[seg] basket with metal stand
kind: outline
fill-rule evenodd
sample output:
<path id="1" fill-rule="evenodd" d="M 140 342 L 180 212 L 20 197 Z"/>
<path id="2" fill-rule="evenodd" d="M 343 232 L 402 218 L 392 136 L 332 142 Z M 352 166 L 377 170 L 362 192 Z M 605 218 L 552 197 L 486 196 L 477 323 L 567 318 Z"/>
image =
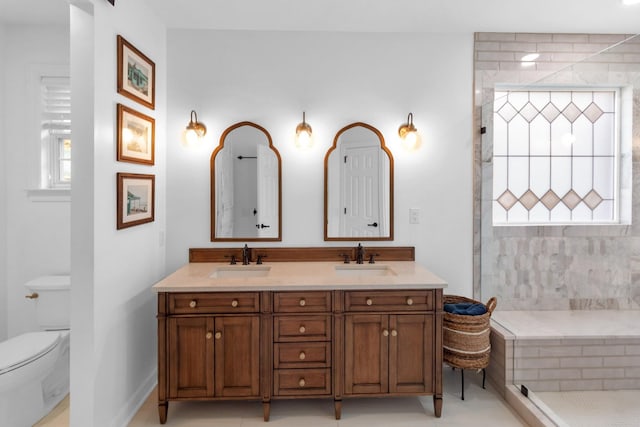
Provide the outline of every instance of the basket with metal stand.
<path id="1" fill-rule="evenodd" d="M 467 303 L 484 305 L 486 312 L 478 315 L 456 314 L 445 311 L 443 318 L 443 361 L 452 367 L 460 369 L 462 378 L 462 400 L 464 400 L 464 369 L 482 369 L 483 375 L 482 387 L 485 388 L 486 368 L 489 363 L 491 346 L 490 341 L 490 320 L 491 314 L 496 307 L 497 301 L 495 297 L 490 298 L 486 304 L 466 297 L 451 295 L 444 295 L 444 304 L 456 304 Z"/>

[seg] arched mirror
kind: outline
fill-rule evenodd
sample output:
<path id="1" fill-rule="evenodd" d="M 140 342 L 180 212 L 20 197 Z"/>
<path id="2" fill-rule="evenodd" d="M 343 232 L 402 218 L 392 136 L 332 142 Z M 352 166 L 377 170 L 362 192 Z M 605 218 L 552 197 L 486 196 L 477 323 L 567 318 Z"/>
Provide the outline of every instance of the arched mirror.
<path id="1" fill-rule="evenodd" d="M 229 127 L 223 132 L 218 146 L 211 155 L 211 241 L 281 241 L 281 158 L 279 152 L 273 145 L 270 134 L 262 126 L 249 122 L 240 122 Z"/>
<path id="2" fill-rule="evenodd" d="M 376 128 L 364 123 L 358 122 L 345 126 L 335 136 L 332 147 L 327 151 L 325 158 L 325 225 L 324 234 L 325 240 L 393 240 L 393 156 L 385 145 L 383 136 Z"/>

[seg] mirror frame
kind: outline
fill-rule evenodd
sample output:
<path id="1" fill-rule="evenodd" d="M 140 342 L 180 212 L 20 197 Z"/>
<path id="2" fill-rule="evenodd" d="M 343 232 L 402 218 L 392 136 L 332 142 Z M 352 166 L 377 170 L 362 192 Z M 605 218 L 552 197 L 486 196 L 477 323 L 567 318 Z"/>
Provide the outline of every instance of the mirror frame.
<path id="1" fill-rule="evenodd" d="M 210 159 L 210 176 L 211 186 L 210 205 L 211 241 L 222 242 L 222 241 L 231 242 L 262 241 L 282 241 L 282 163 L 279 151 L 274 147 L 271 136 L 267 130 L 259 125 L 249 121 L 243 121 L 232 125 L 223 132 L 220 138 L 219 144 L 212 153 Z M 244 126 L 251 126 L 264 133 L 268 141 L 268 147 L 276 156 L 278 163 L 278 237 L 272 237 L 238 238 L 234 237 L 215 237 L 216 226 L 215 191 L 215 159 L 218 152 L 224 148 L 225 140 L 230 132 Z"/>
<path id="2" fill-rule="evenodd" d="M 376 128 L 364 122 L 354 122 L 344 127 L 337 132 L 332 145 L 326 153 L 324 161 L 324 241 L 390 241 L 394 239 L 394 160 L 391 151 L 386 147 L 384 138 L 381 132 Z M 380 143 L 380 147 L 386 154 L 389 160 L 389 236 L 381 237 L 328 237 L 328 164 L 330 155 L 336 149 L 341 134 L 350 129 L 358 126 L 368 129 L 377 135 Z"/>

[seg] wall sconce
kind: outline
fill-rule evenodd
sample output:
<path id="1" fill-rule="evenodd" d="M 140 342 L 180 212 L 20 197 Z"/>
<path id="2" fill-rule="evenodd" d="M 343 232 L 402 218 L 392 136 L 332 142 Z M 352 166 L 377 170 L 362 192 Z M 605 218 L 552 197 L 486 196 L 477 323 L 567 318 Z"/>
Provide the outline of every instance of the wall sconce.
<path id="1" fill-rule="evenodd" d="M 187 125 L 183 134 L 183 145 L 188 146 L 194 146 L 202 142 L 202 138 L 206 135 L 206 126 L 198 121 L 197 115 L 194 109 L 193 111 L 192 109 L 189 124 Z"/>
<path id="2" fill-rule="evenodd" d="M 413 114 L 409 112 L 408 116 L 407 123 L 400 126 L 398 130 L 399 135 L 404 146 L 408 149 L 413 149 L 417 147 L 419 143 L 419 136 L 416 128 L 413 123 Z"/>
<path id="3" fill-rule="evenodd" d="M 312 129 L 310 125 L 305 121 L 305 112 L 303 112 L 303 121 L 297 125 L 296 129 L 296 133 L 295 142 L 297 147 L 301 148 L 306 149 L 310 148 L 313 144 L 312 135 Z"/>

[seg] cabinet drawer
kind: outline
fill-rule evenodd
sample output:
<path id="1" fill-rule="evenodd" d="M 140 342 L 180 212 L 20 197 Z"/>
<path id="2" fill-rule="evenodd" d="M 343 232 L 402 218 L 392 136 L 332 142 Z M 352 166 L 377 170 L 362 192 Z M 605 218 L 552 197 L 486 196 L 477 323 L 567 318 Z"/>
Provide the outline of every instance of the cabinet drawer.
<path id="1" fill-rule="evenodd" d="M 259 293 L 255 292 L 231 293 L 219 292 L 221 293 L 186 293 L 182 294 L 178 293 L 169 295 L 169 314 L 193 314 L 216 313 L 244 313 L 259 312 L 260 304 Z"/>
<path id="2" fill-rule="evenodd" d="M 276 292 L 273 296 L 274 305 L 273 310 L 276 313 L 285 313 L 322 312 L 331 312 L 331 292 L 327 291 L 315 291 L 313 292 Z"/>
<path id="3" fill-rule="evenodd" d="M 299 396 L 326 395 L 331 395 L 331 369 L 327 368 L 323 369 L 317 369 L 311 368 L 309 369 L 280 369 L 274 371 L 274 396 L 291 396 L 295 395 Z"/>
<path id="4" fill-rule="evenodd" d="M 331 366 L 331 342 L 295 342 L 293 343 L 278 343 L 274 344 L 274 368 L 318 368 Z"/>
<path id="5" fill-rule="evenodd" d="M 345 311 L 422 311 L 433 310 L 433 291 L 429 290 L 408 290 L 404 291 L 349 291 L 345 292 Z"/>
<path id="6" fill-rule="evenodd" d="M 329 341 L 331 338 L 331 315 L 294 315 L 292 316 L 274 316 L 274 341 L 279 342 L 306 341 Z"/>

